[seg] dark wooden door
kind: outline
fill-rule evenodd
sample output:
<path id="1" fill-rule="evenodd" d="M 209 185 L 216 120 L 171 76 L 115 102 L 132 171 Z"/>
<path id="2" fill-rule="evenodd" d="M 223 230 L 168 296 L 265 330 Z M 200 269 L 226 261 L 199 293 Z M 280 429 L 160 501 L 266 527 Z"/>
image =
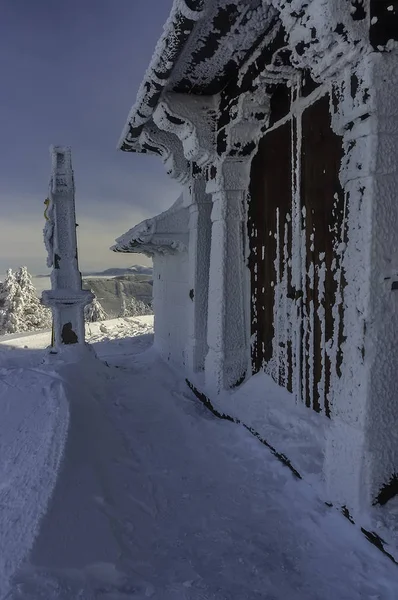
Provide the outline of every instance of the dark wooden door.
<path id="1" fill-rule="evenodd" d="M 342 291 L 344 279 L 341 269 L 341 243 L 344 239 L 344 198 L 339 180 L 342 151 L 341 139 L 333 133 L 331 127 L 328 96 L 324 96 L 308 107 L 301 116 L 301 129 L 295 117 L 266 134 L 259 145 L 259 150 L 252 163 L 249 212 L 250 260 L 252 295 L 252 360 L 254 373 L 264 368 L 274 379 L 315 410 L 330 414 L 329 399 L 331 375 L 337 372 L 342 338 Z M 301 131 L 302 140 L 297 139 L 297 131 Z"/>
<path id="2" fill-rule="evenodd" d="M 291 389 L 292 371 L 291 344 L 289 340 L 286 295 L 281 296 L 281 286 L 286 285 L 290 286 L 291 274 L 291 250 L 292 230 L 291 225 L 292 183 L 292 127 L 290 121 L 266 134 L 260 143 L 258 152 L 253 161 L 250 192 L 251 200 L 249 207 L 249 225 L 251 248 L 250 266 L 252 274 L 252 333 L 254 337 L 252 348 L 253 371 L 257 372 L 265 366 L 277 382 Z"/>

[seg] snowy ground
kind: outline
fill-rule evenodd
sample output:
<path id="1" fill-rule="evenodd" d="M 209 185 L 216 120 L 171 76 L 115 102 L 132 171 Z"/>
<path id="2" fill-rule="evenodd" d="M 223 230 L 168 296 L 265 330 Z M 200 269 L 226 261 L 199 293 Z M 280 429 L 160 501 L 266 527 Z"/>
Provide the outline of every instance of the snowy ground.
<path id="1" fill-rule="evenodd" d="M 184 383 L 162 363 L 151 348 L 151 317 L 95 323 L 90 334 L 97 354 L 108 363 L 108 367 L 89 353 L 77 354 L 74 348 L 61 356 L 49 356 L 41 349 L 48 344 L 48 334 L 3 340 L 0 349 L 0 587 L 0 600 L 78 599 L 87 600 L 257 600 L 396 600 L 398 585 L 398 567 L 365 540 L 359 529 L 324 504 L 306 482 L 300 481 L 243 427 L 214 418 L 188 391 Z"/>
<path id="2" fill-rule="evenodd" d="M 129 338 L 149 334 L 153 335 L 153 314 L 148 316 L 111 319 L 106 321 L 91 323 L 86 323 L 86 339 L 92 344 L 114 340 L 125 340 L 129 346 L 130 342 Z M 39 333 L 35 332 L 10 334 L 0 336 L 0 364 L 2 363 L 6 355 L 19 357 L 23 356 L 20 352 L 14 353 L 13 350 L 18 349 L 44 349 L 50 345 L 51 341 L 51 331 L 47 330 Z M 114 344 L 111 352 L 115 351 Z"/>

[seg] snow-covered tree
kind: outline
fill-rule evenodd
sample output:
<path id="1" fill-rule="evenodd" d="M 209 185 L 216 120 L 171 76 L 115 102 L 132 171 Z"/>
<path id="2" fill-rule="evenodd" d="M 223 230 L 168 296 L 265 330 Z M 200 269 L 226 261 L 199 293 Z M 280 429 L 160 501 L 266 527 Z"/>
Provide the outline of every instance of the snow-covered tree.
<path id="1" fill-rule="evenodd" d="M 151 306 L 146 304 L 142 301 L 134 297 L 123 303 L 121 317 L 130 317 L 147 315 L 154 314 Z"/>
<path id="2" fill-rule="evenodd" d="M 1 310 L 0 317 L 0 334 L 13 333 L 20 331 L 27 331 L 23 317 L 23 307 L 22 296 L 20 287 L 12 270 L 8 268 L 6 276 L 0 290 L 0 306 Z"/>
<path id="3" fill-rule="evenodd" d="M 51 311 L 43 306 L 40 301 L 33 285 L 31 277 L 26 267 L 22 267 L 15 273 L 9 268 L 5 279 L 0 288 L 0 334 L 28 331 L 51 327 Z"/>
<path id="4" fill-rule="evenodd" d="M 32 279 L 26 267 L 22 266 L 16 273 L 16 280 L 20 287 L 23 301 L 23 314 L 27 329 L 28 330 L 42 329 L 51 327 L 52 318 L 50 309 L 42 305 L 32 281 Z"/>
<path id="5" fill-rule="evenodd" d="M 7 269 L 5 280 L 1 282 L 0 287 L 0 309 L 4 308 L 6 298 L 9 296 L 9 291 L 13 289 L 16 284 L 15 276 L 11 269 Z"/>
<path id="6" fill-rule="evenodd" d="M 85 321 L 89 322 L 103 321 L 109 318 L 108 317 L 101 304 L 95 295 L 93 300 L 90 304 L 85 307 L 84 311 Z"/>

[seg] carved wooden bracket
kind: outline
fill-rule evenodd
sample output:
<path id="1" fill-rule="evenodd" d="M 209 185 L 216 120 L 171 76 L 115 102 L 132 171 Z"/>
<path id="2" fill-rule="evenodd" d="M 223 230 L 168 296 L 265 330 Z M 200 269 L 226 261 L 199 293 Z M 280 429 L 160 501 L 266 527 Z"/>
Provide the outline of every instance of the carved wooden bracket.
<path id="1" fill-rule="evenodd" d="M 159 129 L 176 135 L 182 143 L 185 158 L 196 163 L 200 168 L 211 163 L 215 155 L 215 132 L 218 97 L 205 97 L 173 93 L 166 93 L 162 98 L 153 115 L 153 120 Z"/>
<path id="2" fill-rule="evenodd" d="M 369 43 L 368 19 L 365 7 L 356 0 L 342 0 L 331 2 L 327 0 L 297 0 L 293 3 L 289 0 L 271 0 L 274 7 L 278 10 L 280 18 L 289 38 L 289 45 L 292 49 L 292 65 L 300 69 L 309 69 L 315 80 L 323 80 L 336 76 L 348 65 L 353 63 Z"/>
<path id="3" fill-rule="evenodd" d="M 147 126 L 140 135 L 139 142 L 142 148 L 147 152 L 160 155 L 163 163 L 169 176 L 175 179 L 183 185 L 188 179 L 190 174 L 190 166 L 183 153 L 181 143 L 177 137 L 171 133 L 167 133 L 156 128 Z"/>
<path id="4" fill-rule="evenodd" d="M 229 157 L 235 157 L 250 160 L 256 150 L 258 142 L 261 136 L 261 130 L 267 122 L 270 110 L 270 98 L 262 87 L 255 91 L 250 91 L 240 95 L 237 102 L 231 109 L 230 115 L 231 119 L 225 130 L 226 150 L 225 155 Z"/>

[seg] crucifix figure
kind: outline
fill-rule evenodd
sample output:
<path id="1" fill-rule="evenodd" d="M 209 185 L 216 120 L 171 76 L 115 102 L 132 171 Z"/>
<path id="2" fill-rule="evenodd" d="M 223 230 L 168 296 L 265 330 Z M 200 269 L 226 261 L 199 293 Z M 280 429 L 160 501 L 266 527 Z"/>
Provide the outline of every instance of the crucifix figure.
<path id="1" fill-rule="evenodd" d="M 47 265 L 53 269 L 51 275 L 51 290 L 42 291 L 42 303 L 52 308 L 54 325 L 53 345 L 58 348 L 65 344 L 85 344 L 84 313 L 84 307 L 92 301 L 93 295 L 90 291 L 82 290 L 82 278 L 78 266 L 75 209 L 75 192 L 70 147 L 51 146 L 50 151 L 52 162 L 52 171 L 49 188 L 49 194 L 46 202 L 44 240 L 48 254 Z"/>

